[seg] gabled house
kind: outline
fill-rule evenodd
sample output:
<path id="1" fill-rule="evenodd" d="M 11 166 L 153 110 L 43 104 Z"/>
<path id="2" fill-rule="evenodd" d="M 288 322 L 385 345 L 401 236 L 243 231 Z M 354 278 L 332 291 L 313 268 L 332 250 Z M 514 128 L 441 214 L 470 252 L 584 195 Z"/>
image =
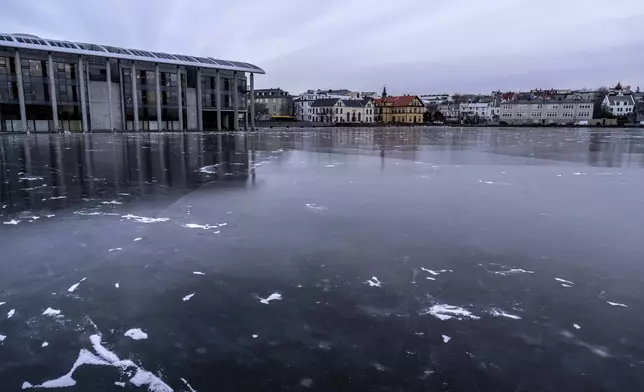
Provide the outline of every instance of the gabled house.
<path id="1" fill-rule="evenodd" d="M 371 99 L 358 100 L 354 100 L 335 98 L 329 98 L 325 99 L 316 99 L 310 106 L 312 122 L 337 123 L 369 123 L 373 122 L 373 103 Z"/>
<path id="2" fill-rule="evenodd" d="M 631 94 L 624 94 L 620 92 L 616 94 L 610 94 L 606 95 L 602 103 L 602 105 L 606 106 L 614 115 L 618 116 L 627 116 L 633 114 L 635 111 L 635 100 Z"/>
<path id="3" fill-rule="evenodd" d="M 374 100 L 375 112 L 375 121 L 387 124 L 391 123 L 414 124 L 419 124 L 423 123 L 423 115 L 425 111 L 424 104 L 418 96 L 412 95 L 404 96 L 389 96 Z"/>

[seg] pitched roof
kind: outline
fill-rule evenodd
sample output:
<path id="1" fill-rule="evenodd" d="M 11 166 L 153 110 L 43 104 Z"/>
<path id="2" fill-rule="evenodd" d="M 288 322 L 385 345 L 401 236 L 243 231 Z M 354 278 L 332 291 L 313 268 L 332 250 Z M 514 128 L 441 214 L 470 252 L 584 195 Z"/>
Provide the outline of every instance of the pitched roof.
<path id="1" fill-rule="evenodd" d="M 363 107 L 362 101 L 358 100 L 342 100 L 344 106 L 349 107 Z"/>
<path id="2" fill-rule="evenodd" d="M 613 105 L 617 103 L 618 102 L 623 102 L 629 105 L 634 105 L 634 100 L 632 96 L 630 95 L 608 95 L 607 97 L 609 101 L 609 105 Z"/>
<path id="3" fill-rule="evenodd" d="M 324 99 L 318 99 L 314 101 L 311 105 L 311 107 L 329 107 L 333 106 L 338 102 L 339 98 L 326 98 Z"/>
<path id="4" fill-rule="evenodd" d="M 391 96 L 384 98 L 376 99 L 375 102 L 376 104 L 383 103 L 391 103 L 393 107 L 405 107 L 410 105 L 418 96 L 413 95 L 408 96 Z"/>

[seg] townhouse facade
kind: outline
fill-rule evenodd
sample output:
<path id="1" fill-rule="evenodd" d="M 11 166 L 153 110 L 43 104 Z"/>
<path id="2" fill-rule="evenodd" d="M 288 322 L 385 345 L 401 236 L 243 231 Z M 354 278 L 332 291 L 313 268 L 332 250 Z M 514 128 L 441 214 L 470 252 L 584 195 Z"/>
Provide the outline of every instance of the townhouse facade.
<path id="1" fill-rule="evenodd" d="M 414 95 L 400 96 L 387 96 L 382 98 L 374 100 L 375 112 L 375 121 L 386 124 L 422 124 L 425 111 L 425 105 L 419 97 Z"/>
<path id="2" fill-rule="evenodd" d="M 520 124 L 538 124 L 542 125 L 568 123 L 591 120 L 593 116 L 594 102 L 591 100 L 569 98 L 558 100 L 545 100 L 541 99 L 533 100 L 512 100 L 501 103 L 500 112 L 500 121 L 509 124 L 519 125 Z"/>
<path id="3" fill-rule="evenodd" d="M 267 89 L 257 89 L 254 94 L 256 103 L 266 105 L 267 112 L 261 115 L 260 120 L 269 120 L 274 116 L 288 116 L 292 115 L 292 98 L 290 94 L 280 88 L 271 88 Z"/>
<path id="4" fill-rule="evenodd" d="M 360 100 L 354 99 L 328 98 L 314 100 L 309 109 L 311 121 L 325 123 L 372 123 L 374 120 L 374 105 L 372 99 L 368 98 Z"/>

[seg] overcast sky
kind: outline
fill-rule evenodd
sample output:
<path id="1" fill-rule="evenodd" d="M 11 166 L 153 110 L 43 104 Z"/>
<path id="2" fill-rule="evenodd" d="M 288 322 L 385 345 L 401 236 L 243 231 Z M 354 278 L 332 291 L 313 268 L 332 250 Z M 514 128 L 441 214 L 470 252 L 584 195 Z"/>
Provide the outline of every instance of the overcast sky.
<path id="1" fill-rule="evenodd" d="M 495 89 L 578 88 L 621 83 L 644 88 L 644 0 L 466 0 L 452 1 L 414 0 L 104 0 L 3 0 L 0 15 L 0 28 L 9 33 L 24 32 L 44 37 L 251 62 L 263 68 L 268 74 L 256 78 L 256 87 L 280 87 L 294 94 L 313 88 L 345 88 L 366 91 L 381 91 L 385 83 L 390 94 L 420 94 L 444 92 L 488 92 Z"/>

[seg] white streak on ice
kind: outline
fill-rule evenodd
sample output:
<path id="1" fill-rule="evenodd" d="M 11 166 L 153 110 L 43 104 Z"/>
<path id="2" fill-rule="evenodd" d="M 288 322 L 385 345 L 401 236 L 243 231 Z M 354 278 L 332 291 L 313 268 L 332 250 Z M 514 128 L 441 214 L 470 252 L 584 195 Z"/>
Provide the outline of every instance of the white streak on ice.
<path id="1" fill-rule="evenodd" d="M 265 298 L 257 297 L 260 301 L 262 304 L 266 304 L 268 305 L 270 301 L 277 300 L 282 300 L 282 297 L 280 293 L 274 293 Z"/>
<path id="2" fill-rule="evenodd" d="M 11 318 L 15 313 L 15 309 L 12 309 L 8 312 L 7 317 L 7 318 Z"/>
<path id="3" fill-rule="evenodd" d="M 0 306 L 6 304 L 6 302 L 0 302 Z"/>
<path id="4" fill-rule="evenodd" d="M 439 274 L 441 273 L 428 269 L 427 269 L 423 267 L 421 267 L 421 271 L 422 270 L 431 274 L 435 276 L 441 275 Z"/>
<path id="5" fill-rule="evenodd" d="M 375 276 L 370 279 L 364 282 L 365 284 L 369 284 L 370 287 L 381 287 L 382 282 L 379 281 L 377 277 L 376 278 Z"/>
<path id="6" fill-rule="evenodd" d="M 607 301 L 608 304 L 612 306 L 627 307 L 628 307 L 628 306 L 624 304 L 618 303 Z"/>
<path id="7" fill-rule="evenodd" d="M 436 304 L 427 309 L 423 312 L 420 313 L 420 315 L 425 315 L 429 314 L 443 321 L 448 320 L 454 318 L 460 320 L 464 318 L 475 319 L 479 319 L 480 317 L 474 315 L 469 311 L 461 307 L 444 304 Z"/>
<path id="8" fill-rule="evenodd" d="M 148 334 L 144 332 L 139 328 L 135 328 L 129 330 L 124 333 L 124 335 L 133 339 L 134 340 L 143 340 L 148 338 Z"/>
<path id="9" fill-rule="evenodd" d="M 432 277 L 426 277 L 427 281 L 428 280 L 436 281 L 436 279 Z"/>
<path id="10" fill-rule="evenodd" d="M 0 334 L 0 342 L 4 341 L 5 340 L 7 336 L 3 335 Z"/>
<path id="11" fill-rule="evenodd" d="M 81 282 L 82 282 L 87 279 L 86 278 L 86 277 L 82 279 L 77 283 L 69 287 L 68 292 L 73 292 L 77 289 Z"/>
<path id="12" fill-rule="evenodd" d="M 206 224 L 202 225 L 193 223 L 188 223 L 190 224 L 185 224 L 181 226 L 185 228 L 197 229 L 201 229 L 206 230 L 215 229 L 219 227 L 219 225 L 212 225 Z"/>
<path id="13" fill-rule="evenodd" d="M 130 214 L 128 214 L 121 217 L 121 218 L 129 220 L 134 220 L 135 222 L 144 223 L 156 223 L 169 221 L 169 218 L 155 218 L 143 217 Z"/>
<path id="14" fill-rule="evenodd" d="M 494 271 L 493 273 L 505 276 L 509 274 L 527 273 L 532 274 L 535 272 L 527 270 L 521 269 L 509 269 L 511 270 L 503 271 Z"/>
<path id="15" fill-rule="evenodd" d="M 490 312 L 491 315 L 497 317 L 502 317 L 509 318 L 515 320 L 520 320 L 521 318 L 520 316 L 514 315 L 506 312 L 500 309 L 491 309 Z"/>
<path id="16" fill-rule="evenodd" d="M 182 298 L 183 301 L 189 301 L 195 294 L 196 293 L 191 293 L 193 294 L 190 294 Z"/>
<path id="17" fill-rule="evenodd" d="M 254 339 L 258 338 L 258 335 L 256 334 L 252 334 L 252 338 Z"/>
<path id="18" fill-rule="evenodd" d="M 110 200 L 112 201 L 105 201 L 101 202 L 101 204 L 108 205 L 120 205 L 124 203 L 114 200 Z"/>
<path id="19" fill-rule="evenodd" d="M 3 224 L 8 225 L 16 225 L 21 221 L 19 220 L 11 219 L 13 220 L 3 222 Z"/>
<path id="20" fill-rule="evenodd" d="M 41 346 L 42 347 L 46 347 L 50 344 L 47 342 L 43 342 Z"/>
<path id="21" fill-rule="evenodd" d="M 327 207 L 311 203 L 306 203 L 305 206 L 309 210 L 317 212 L 329 210 L 328 209 Z"/>
<path id="22" fill-rule="evenodd" d="M 198 392 L 193 388 L 191 386 L 186 379 L 182 378 L 180 378 L 181 380 L 186 386 L 189 390 L 191 392 Z"/>
<path id="23" fill-rule="evenodd" d="M 581 329 L 581 327 L 577 324 L 573 324 L 573 327 L 576 329 Z"/>
<path id="24" fill-rule="evenodd" d="M 123 382 L 114 382 L 115 385 L 119 386 L 124 388 L 126 384 Z"/>
<path id="25" fill-rule="evenodd" d="M 559 278 L 555 278 L 556 281 L 570 285 L 574 285 L 574 282 L 569 281 L 564 279 Z"/>
<path id="26" fill-rule="evenodd" d="M 196 275 L 203 275 L 201 276 L 205 275 L 205 273 L 197 271 L 194 271 L 193 274 Z"/>
<path id="27" fill-rule="evenodd" d="M 120 251 L 123 249 L 121 248 L 110 248 L 112 249 L 108 249 L 108 252 Z"/>
<path id="28" fill-rule="evenodd" d="M 446 335 L 442 335 L 442 338 L 444 343 L 448 343 L 451 339 L 450 337 Z"/>
<path id="29" fill-rule="evenodd" d="M 138 237 L 134 239 L 133 242 L 137 242 L 143 239 L 140 237 Z"/>
<path id="30" fill-rule="evenodd" d="M 61 311 L 59 310 L 53 309 L 49 307 L 43 312 L 42 316 L 43 315 L 48 316 L 56 316 L 60 315 Z"/>

